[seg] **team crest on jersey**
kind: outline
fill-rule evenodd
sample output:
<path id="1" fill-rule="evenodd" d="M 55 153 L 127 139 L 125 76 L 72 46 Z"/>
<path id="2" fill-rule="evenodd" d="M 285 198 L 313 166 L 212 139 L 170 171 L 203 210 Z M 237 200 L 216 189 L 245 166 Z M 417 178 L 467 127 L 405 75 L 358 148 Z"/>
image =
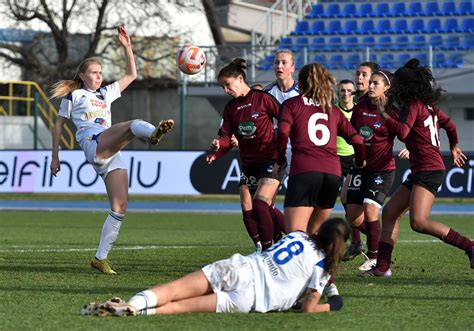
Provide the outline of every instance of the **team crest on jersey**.
<path id="1" fill-rule="evenodd" d="M 251 116 L 251 117 L 255 119 L 259 117 L 260 113 L 256 111 L 252 111 Z"/>
<path id="2" fill-rule="evenodd" d="M 383 182 L 383 178 L 381 176 L 377 176 L 374 180 L 374 183 L 378 185 L 382 184 Z"/>
<path id="3" fill-rule="evenodd" d="M 374 134 L 374 132 L 372 128 L 367 126 L 363 126 L 359 128 L 359 132 L 365 141 L 367 141 L 373 138 Z"/>
<path id="4" fill-rule="evenodd" d="M 373 125 L 375 129 L 377 129 L 381 127 L 382 127 L 382 123 L 381 122 L 377 122 Z"/>
<path id="5" fill-rule="evenodd" d="M 104 97 L 100 94 L 95 94 L 96 97 L 100 100 L 104 100 Z"/>
<path id="6" fill-rule="evenodd" d="M 244 139 L 251 139 L 255 138 L 256 126 L 254 122 L 246 121 L 248 122 L 241 122 L 238 127 L 238 132 L 243 138 Z"/>
<path id="7" fill-rule="evenodd" d="M 94 122 L 95 123 L 102 125 L 105 125 L 106 124 L 106 120 L 102 118 L 96 118 Z"/>

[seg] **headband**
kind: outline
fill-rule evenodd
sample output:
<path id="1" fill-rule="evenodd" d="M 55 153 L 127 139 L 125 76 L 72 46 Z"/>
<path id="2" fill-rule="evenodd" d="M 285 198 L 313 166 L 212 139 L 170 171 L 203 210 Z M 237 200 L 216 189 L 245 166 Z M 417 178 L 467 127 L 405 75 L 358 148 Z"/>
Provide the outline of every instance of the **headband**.
<path id="1" fill-rule="evenodd" d="M 391 86 L 391 82 L 388 76 L 389 75 L 387 75 L 382 71 L 378 71 L 374 73 L 377 74 L 381 74 L 387 81 L 389 87 Z"/>

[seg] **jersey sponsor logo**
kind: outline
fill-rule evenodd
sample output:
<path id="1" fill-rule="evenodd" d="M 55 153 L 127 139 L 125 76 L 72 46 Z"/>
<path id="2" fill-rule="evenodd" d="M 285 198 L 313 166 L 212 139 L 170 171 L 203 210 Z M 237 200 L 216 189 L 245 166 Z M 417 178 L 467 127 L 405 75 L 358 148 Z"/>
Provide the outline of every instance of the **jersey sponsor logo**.
<path id="1" fill-rule="evenodd" d="M 368 191 L 371 193 L 372 193 L 373 196 L 376 196 L 378 192 L 378 190 L 373 190 L 369 189 Z"/>
<path id="2" fill-rule="evenodd" d="M 362 116 L 373 117 L 377 117 L 377 114 L 368 113 L 364 111 L 362 114 L 364 115 Z"/>
<path id="3" fill-rule="evenodd" d="M 106 123 L 107 123 L 105 119 L 101 118 L 97 118 L 94 120 L 94 124 L 95 123 L 102 125 L 106 125 Z"/>
<path id="4" fill-rule="evenodd" d="M 359 132 L 365 141 L 371 140 L 373 138 L 374 134 L 374 132 L 372 128 L 368 126 L 363 126 L 359 128 Z"/>
<path id="5" fill-rule="evenodd" d="M 242 105 L 237 107 L 237 110 L 239 110 L 247 108 L 252 106 L 252 104 L 250 103 L 248 104 Z"/>
<path id="6" fill-rule="evenodd" d="M 244 139 L 251 139 L 255 138 L 255 133 L 257 129 L 256 124 L 253 122 L 248 121 L 246 122 L 241 122 L 238 127 L 238 132 L 243 138 Z"/>

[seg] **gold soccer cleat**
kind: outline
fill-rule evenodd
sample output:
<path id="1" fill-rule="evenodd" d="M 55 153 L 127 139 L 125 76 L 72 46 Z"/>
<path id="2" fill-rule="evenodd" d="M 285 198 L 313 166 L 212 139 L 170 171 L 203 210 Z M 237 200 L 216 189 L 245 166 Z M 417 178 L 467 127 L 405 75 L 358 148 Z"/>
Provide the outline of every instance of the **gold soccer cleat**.
<path id="1" fill-rule="evenodd" d="M 94 258 L 91 262 L 91 267 L 100 271 L 105 274 L 109 275 L 113 275 L 117 274 L 111 267 L 109 262 L 107 259 L 101 260 Z"/>
<path id="2" fill-rule="evenodd" d="M 166 133 L 170 132 L 174 125 L 174 120 L 170 119 L 166 120 L 164 120 L 160 121 L 158 125 L 152 134 L 150 138 L 150 143 L 154 145 L 157 145 L 161 139 Z"/>

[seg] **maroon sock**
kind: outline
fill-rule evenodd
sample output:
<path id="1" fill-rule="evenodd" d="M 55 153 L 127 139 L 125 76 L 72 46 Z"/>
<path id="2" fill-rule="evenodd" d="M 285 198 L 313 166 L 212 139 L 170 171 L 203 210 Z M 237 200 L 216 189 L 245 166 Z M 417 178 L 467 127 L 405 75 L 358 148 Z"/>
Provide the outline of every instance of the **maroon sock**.
<path id="1" fill-rule="evenodd" d="M 392 252 L 394 248 L 393 246 L 387 243 L 380 241 L 378 247 L 377 265 L 377 269 L 380 271 L 385 272 L 390 268 L 391 262 Z"/>
<path id="2" fill-rule="evenodd" d="M 466 251 L 466 252 L 470 250 L 471 244 L 471 240 L 457 232 L 452 229 L 450 229 L 447 235 L 443 240 L 446 243 L 451 245 L 462 249 Z"/>
<path id="3" fill-rule="evenodd" d="M 326 285 L 327 286 L 328 286 L 335 283 L 334 279 L 335 278 L 331 275 Z"/>
<path id="4" fill-rule="evenodd" d="M 260 241 L 259 235 L 257 227 L 257 224 L 255 220 L 252 216 L 252 210 L 248 210 L 250 211 L 242 211 L 243 215 L 243 221 L 246 229 L 248 233 L 252 240 L 255 244 Z"/>
<path id="5" fill-rule="evenodd" d="M 270 211 L 272 216 L 274 232 L 273 230 L 273 241 L 276 242 L 282 238 L 282 233 L 286 233 L 285 231 L 284 216 L 283 214 L 278 208 L 270 206 Z"/>
<path id="6" fill-rule="evenodd" d="M 361 244 L 361 239 L 360 232 L 356 227 L 352 226 L 351 227 L 352 236 L 351 238 L 352 244 L 357 246 Z"/>
<path id="7" fill-rule="evenodd" d="M 268 248 L 272 245 L 273 233 L 273 222 L 268 203 L 258 199 L 253 199 L 253 216 L 256 221 L 261 244 L 262 244 L 262 251 Z"/>
<path id="8" fill-rule="evenodd" d="M 365 222 L 363 222 L 358 226 L 355 227 L 361 232 L 367 235 L 368 234 L 368 230 L 367 230 Z"/>
<path id="9" fill-rule="evenodd" d="M 371 222 L 365 222 L 367 230 L 367 256 L 371 259 L 375 259 L 377 258 L 377 254 L 380 237 L 381 228 L 380 226 L 380 222 L 381 221 L 378 220 Z"/>

